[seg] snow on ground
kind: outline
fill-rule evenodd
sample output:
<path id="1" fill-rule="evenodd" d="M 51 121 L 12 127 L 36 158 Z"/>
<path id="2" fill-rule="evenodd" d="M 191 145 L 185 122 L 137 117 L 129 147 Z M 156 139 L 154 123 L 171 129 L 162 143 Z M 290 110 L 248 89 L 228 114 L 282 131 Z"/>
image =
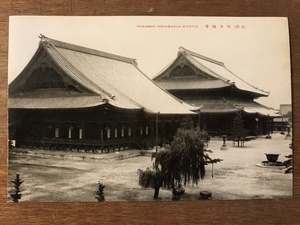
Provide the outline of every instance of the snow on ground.
<path id="1" fill-rule="evenodd" d="M 147 201 L 152 200 L 153 190 L 141 188 L 138 184 L 138 169 L 145 169 L 152 166 L 151 156 L 137 156 L 140 150 L 130 150 L 117 153 L 100 154 L 69 152 L 46 150 L 37 150 L 22 149 L 26 154 L 10 152 L 9 167 L 9 181 L 14 179 L 16 173 L 19 173 L 24 182 L 21 186 L 22 197 L 21 201 L 45 201 L 49 202 L 58 201 L 95 201 L 94 193 L 97 187 L 98 180 L 105 184 L 104 193 L 107 201 Z M 266 160 L 265 153 L 273 153 L 280 154 L 278 161 L 286 161 L 285 156 L 293 153 L 289 147 L 291 140 L 286 140 L 284 135 L 272 133 L 272 139 L 260 137 L 245 143 L 245 147 L 235 147 L 231 141 L 226 142 L 228 150 L 220 150 L 222 139 L 212 139 L 207 148 L 214 152 L 209 154 L 212 158 L 222 158 L 223 162 L 214 164 L 212 169 L 212 165 L 206 166 L 206 177 L 196 185 L 188 185 L 183 200 L 198 200 L 200 191 L 211 191 L 213 199 L 252 199 L 275 198 L 288 198 L 292 196 L 292 174 L 284 174 L 284 170 L 276 168 L 264 168 L 256 165 Z M 162 200 L 171 200 L 171 191 L 161 189 L 160 196 Z M 8 181 L 9 191 L 13 185 Z"/>

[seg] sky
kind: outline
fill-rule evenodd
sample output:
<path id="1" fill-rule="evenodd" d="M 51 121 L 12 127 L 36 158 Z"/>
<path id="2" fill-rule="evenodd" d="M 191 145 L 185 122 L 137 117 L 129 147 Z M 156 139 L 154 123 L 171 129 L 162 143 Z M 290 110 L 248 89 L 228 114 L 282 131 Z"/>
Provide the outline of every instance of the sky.
<path id="1" fill-rule="evenodd" d="M 9 60 L 8 83 L 15 79 L 31 59 L 38 47 L 39 41 L 38 35 L 42 34 L 50 38 L 98 50 L 137 59 L 138 67 L 151 79 L 175 59 L 180 46 L 205 56 L 222 62 L 234 73 L 254 86 L 271 93 L 268 97 L 262 97 L 255 101 L 278 110 L 280 104 L 291 104 L 291 83 L 289 37 L 288 24 L 287 18 L 265 17 L 154 17 L 136 16 L 118 17 L 114 16 L 98 17 L 40 16 L 11 16 L 9 27 Z"/>

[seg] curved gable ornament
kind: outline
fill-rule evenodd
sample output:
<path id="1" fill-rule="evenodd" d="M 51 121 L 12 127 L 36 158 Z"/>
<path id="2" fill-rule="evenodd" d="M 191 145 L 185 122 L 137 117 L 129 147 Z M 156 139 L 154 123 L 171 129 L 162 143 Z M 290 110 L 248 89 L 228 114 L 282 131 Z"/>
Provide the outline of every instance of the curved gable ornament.
<path id="1" fill-rule="evenodd" d="M 193 69 L 186 65 L 183 65 L 181 64 L 177 66 L 170 72 L 169 77 L 180 78 L 191 77 L 195 77 L 196 75 L 196 74 Z"/>

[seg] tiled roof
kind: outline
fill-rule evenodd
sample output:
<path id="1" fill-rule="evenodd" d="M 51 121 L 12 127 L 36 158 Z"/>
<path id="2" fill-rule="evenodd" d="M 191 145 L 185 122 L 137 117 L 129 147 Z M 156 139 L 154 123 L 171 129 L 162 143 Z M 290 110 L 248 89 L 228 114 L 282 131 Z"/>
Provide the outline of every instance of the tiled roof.
<path id="1" fill-rule="evenodd" d="M 249 107 L 245 106 L 247 107 L 243 107 L 243 110 L 247 113 L 252 114 L 256 114 L 256 113 L 261 115 L 273 117 L 281 117 L 281 116 L 278 111 L 272 109 L 259 106 L 257 107 Z"/>
<path id="2" fill-rule="evenodd" d="M 220 97 L 214 97 L 207 98 L 209 97 L 202 97 L 204 98 L 190 99 L 186 99 L 185 101 L 191 105 L 200 107 L 201 105 L 201 112 L 204 113 L 228 113 L 240 111 L 243 111 L 250 114 L 257 114 L 265 116 L 277 117 L 280 116 L 278 111 L 260 104 L 254 101 L 250 100 L 233 99 Z"/>
<path id="3" fill-rule="evenodd" d="M 158 82 L 159 86 L 169 91 L 174 90 L 183 90 L 190 89 L 188 90 L 199 89 L 215 89 L 227 87 L 232 85 L 230 84 L 217 79 L 215 80 L 204 80 L 200 82 L 197 81 L 199 80 L 191 79 L 178 79 L 176 80 L 162 80 Z"/>
<path id="4" fill-rule="evenodd" d="M 227 68 L 224 63 L 214 60 L 188 50 L 181 47 L 180 50 L 183 51 L 187 54 L 187 58 L 189 58 L 191 63 L 200 68 L 206 68 L 206 70 L 210 70 L 207 73 L 216 77 L 217 78 L 224 80 L 224 78 L 228 82 L 234 83 L 237 88 L 247 91 L 260 94 L 263 96 L 265 96 L 269 95 L 269 92 L 265 91 L 254 86 L 250 84 Z"/>
<path id="5" fill-rule="evenodd" d="M 65 107 L 83 107 L 98 104 L 103 104 L 104 99 L 113 106 L 126 109 L 140 109 L 150 113 L 157 113 L 158 111 L 162 114 L 192 114 L 188 106 L 177 99 L 157 85 L 137 68 L 135 59 L 128 58 L 107 53 L 51 39 L 41 35 L 40 45 L 44 49 L 56 65 L 58 65 L 64 72 L 68 76 L 77 83 L 89 90 L 97 97 L 87 96 L 83 97 L 83 103 L 66 103 L 69 100 L 74 100 L 67 97 L 59 98 L 48 98 L 34 99 L 35 103 L 31 103 L 31 107 L 50 108 L 61 106 L 65 103 Z M 20 98 L 10 99 L 10 107 L 26 107 L 27 104 L 30 104 L 29 98 L 22 97 Z M 63 103 L 54 103 L 60 101 Z M 21 102 L 23 98 L 24 103 Z"/>
<path id="6" fill-rule="evenodd" d="M 76 92 L 72 92 L 60 89 L 38 89 L 33 91 L 16 94 L 10 97 L 8 102 L 9 104 L 9 108 L 14 108 L 35 109 L 33 108 L 42 109 L 66 109 L 85 108 L 98 106 L 102 105 L 106 103 L 102 98 L 106 95 L 84 94 Z M 140 109 L 140 107 L 132 105 L 128 108 L 128 104 L 123 104 L 123 102 L 115 100 L 114 106 L 125 109 Z"/>
<path id="7" fill-rule="evenodd" d="M 84 96 L 82 97 L 51 97 L 33 98 L 29 98 L 19 97 L 9 98 L 8 106 L 9 108 L 20 109 L 75 109 L 91 107 L 102 105 L 105 103 L 101 101 L 101 96 Z"/>
<path id="8" fill-rule="evenodd" d="M 239 89 L 243 91 L 249 92 L 256 97 L 267 96 L 269 95 L 269 92 L 265 91 L 254 86 L 247 82 L 243 79 L 228 69 L 223 62 L 218 61 L 201 55 L 197 53 L 193 52 L 182 47 L 180 47 L 179 50 L 178 57 L 161 72 L 156 76 L 152 79 L 154 80 L 163 87 L 165 86 L 168 91 L 168 87 L 172 88 L 173 91 L 175 88 L 182 89 L 193 89 L 197 88 L 202 89 L 206 88 L 211 89 L 230 86 L 234 86 Z M 178 82 L 174 80 L 178 78 L 166 78 L 162 79 L 166 71 L 174 66 L 173 64 L 180 61 L 176 61 L 180 57 L 182 57 L 199 70 L 208 75 L 213 79 L 217 79 L 218 82 L 210 80 L 208 82 L 204 79 L 199 79 L 193 83 L 188 81 L 186 82 L 181 78 L 182 85 L 178 84 Z"/>

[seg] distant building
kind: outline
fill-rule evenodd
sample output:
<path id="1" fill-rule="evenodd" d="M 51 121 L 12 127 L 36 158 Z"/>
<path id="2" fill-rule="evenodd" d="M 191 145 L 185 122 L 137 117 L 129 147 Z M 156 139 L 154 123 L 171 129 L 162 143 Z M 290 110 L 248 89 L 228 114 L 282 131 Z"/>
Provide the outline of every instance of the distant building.
<path id="1" fill-rule="evenodd" d="M 9 86 L 9 138 L 15 140 L 18 147 L 68 148 L 100 150 L 119 149 L 134 147 L 139 148 L 146 148 L 165 141 L 169 141 L 173 136 L 182 119 L 187 115 L 196 115 L 190 111 L 191 107 L 177 99 L 159 87 L 138 69 L 136 60 L 67 43 L 41 36 L 39 47 L 28 64 L 15 80 Z"/>
<path id="2" fill-rule="evenodd" d="M 281 116 L 280 118 L 275 118 L 274 121 L 274 130 L 279 131 L 287 131 L 289 126 L 291 126 L 292 122 L 292 105 L 290 104 L 280 104 L 279 112 Z"/>
<path id="3" fill-rule="evenodd" d="M 289 118 L 285 117 L 280 117 L 278 118 L 274 118 L 273 125 L 273 130 L 276 131 L 287 131 L 287 128 L 289 124 Z"/>
<path id="4" fill-rule="evenodd" d="M 280 104 L 280 108 L 279 111 L 280 115 L 284 115 L 283 116 L 290 112 L 292 112 L 292 105 L 290 104 Z"/>
<path id="5" fill-rule="evenodd" d="M 242 114 L 244 122 L 249 135 L 262 135 L 272 131 L 272 122 L 273 118 L 278 117 L 278 111 L 255 102 L 254 100 L 261 97 L 267 97 L 269 93 L 251 85 L 228 69 L 223 63 L 191 51 L 180 46 L 178 53 L 177 58 L 172 62 L 161 72 L 153 79 L 157 84 L 178 98 L 194 106 L 202 108 L 198 111 L 201 128 L 212 134 L 231 134 L 233 119 L 238 111 Z"/>

